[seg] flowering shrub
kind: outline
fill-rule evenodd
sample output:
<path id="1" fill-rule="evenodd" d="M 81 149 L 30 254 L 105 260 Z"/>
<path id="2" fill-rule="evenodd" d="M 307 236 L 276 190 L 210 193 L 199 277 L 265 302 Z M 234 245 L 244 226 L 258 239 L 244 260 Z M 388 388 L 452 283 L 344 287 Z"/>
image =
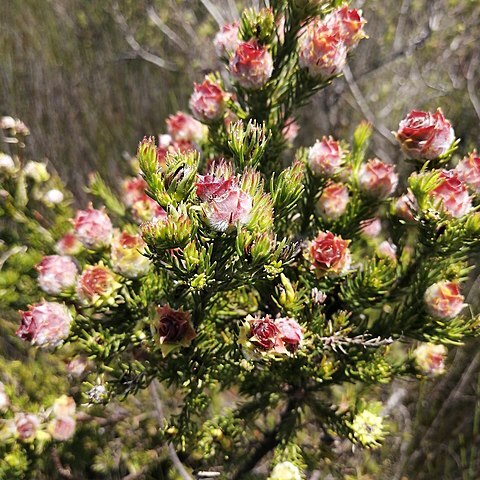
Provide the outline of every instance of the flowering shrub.
<path id="1" fill-rule="evenodd" d="M 96 364 L 83 386 L 86 404 L 107 403 L 117 396 L 134 393 L 160 382 L 168 398 L 182 397 L 169 408 L 159 427 L 158 441 L 172 446 L 191 469 L 219 471 L 225 478 L 242 479 L 273 450 L 271 478 L 301 478 L 302 471 L 320 466 L 323 453 L 307 439 L 305 424 L 317 424 L 330 434 L 369 447 L 377 447 L 386 434 L 381 405 L 362 406 L 361 402 L 340 402 L 337 389 L 349 382 L 387 383 L 396 375 L 440 372 L 443 360 L 429 354 L 410 355 L 408 361 L 396 362 L 388 345 L 409 343 L 454 344 L 477 332 L 478 319 L 464 308 L 463 282 L 468 276 L 470 255 L 479 245 L 480 223 L 473 165 L 453 171 L 453 154 L 457 144 L 450 124 L 441 113 L 413 112 L 401 123 L 396 136 L 414 171 L 401 187 L 394 166 L 366 156 L 372 126 L 360 124 L 350 145 L 325 136 L 309 149 L 298 149 L 291 164 L 282 170 L 279 157 L 291 141 L 289 129 L 296 112 L 316 91 L 329 85 L 345 66 L 347 55 L 365 35 L 361 13 L 337 2 L 287 1 L 271 1 L 271 9 L 245 11 L 238 26 L 225 27 L 216 37 L 216 46 L 225 63 L 227 78 L 216 73 L 195 88 L 189 104 L 196 119 L 181 111 L 167 119 L 168 134 L 142 140 L 136 153 L 141 177 L 124 182 L 125 202 L 120 202 L 96 176 L 89 190 L 105 202 L 106 209 L 90 206 L 76 213 L 72 237 L 57 249 L 70 252 L 80 273 L 74 290 L 63 289 L 63 272 L 59 273 L 41 306 L 65 314 L 36 320 L 37 303 L 25 315 L 18 335 L 42 347 L 68 343 Z M 377 218 L 374 238 L 366 239 L 365 228 Z M 231 391 L 238 392 L 238 401 L 232 401 Z M 57 430 L 68 432 L 66 423 Z"/>

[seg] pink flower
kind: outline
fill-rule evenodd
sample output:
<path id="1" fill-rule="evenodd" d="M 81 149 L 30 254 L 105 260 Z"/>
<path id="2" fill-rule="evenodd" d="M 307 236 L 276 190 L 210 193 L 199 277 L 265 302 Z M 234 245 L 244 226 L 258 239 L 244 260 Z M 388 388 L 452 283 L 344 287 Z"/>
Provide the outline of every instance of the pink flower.
<path id="1" fill-rule="evenodd" d="M 324 188 L 322 193 L 317 202 L 317 209 L 321 217 L 327 220 L 336 220 L 345 213 L 349 198 L 348 188 L 341 183 L 329 182 L 329 184 Z"/>
<path id="2" fill-rule="evenodd" d="M 343 43 L 349 48 L 356 46 L 361 39 L 366 38 L 366 35 L 364 31 L 365 20 L 362 16 L 362 10 L 350 9 L 345 5 L 325 17 L 324 22 L 334 31 L 338 31 Z"/>
<path id="3" fill-rule="evenodd" d="M 55 246 L 55 251 L 61 255 L 65 255 L 74 256 L 78 254 L 82 250 L 83 246 L 76 237 L 74 233 L 67 233 L 60 239 L 59 239 Z"/>
<path id="4" fill-rule="evenodd" d="M 76 410 L 76 406 L 75 402 L 73 398 L 66 395 L 63 395 L 55 400 L 52 410 L 54 415 L 57 417 L 74 416 Z"/>
<path id="5" fill-rule="evenodd" d="M 454 318 L 462 311 L 465 306 L 464 301 L 464 296 L 461 295 L 458 282 L 442 281 L 428 287 L 424 295 L 424 299 L 428 313 L 434 317 L 446 319 Z"/>
<path id="6" fill-rule="evenodd" d="M 299 131 L 300 127 L 293 117 L 287 120 L 287 121 L 284 128 L 283 127 L 282 133 L 285 138 L 289 143 L 293 143 L 297 136 Z"/>
<path id="7" fill-rule="evenodd" d="M 400 122 L 398 131 L 395 136 L 399 142 L 404 153 L 410 158 L 418 160 L 433 160 L 443 155 L 449 150 L 455 139 L 454 131 L 450 123 L 443 115 L 441 109 L 437 109 L 437 112 L 433 114 L 429 112 L 415 111 L 410 112 L 405 119 Z"/>
<path id="8" fill-rule="evenodd" d="M 480 194 L 480 158 L 475 150 L 469 156 L 460 161 L 455 170 L 457 172 L 459 179 L 469 186 L 475 193 Z"/>
<path id="9" fill-rule="evenodd" d="M 279 330 L 279 336 L 285 347 L 289 351 L 293 353 L 299 348 L 303 340 L 303 330 L 296 320 L 287 317 L 283 318 L 278 318 L 274 321 Z"/>
<path id="10" fill-rule="evenodd" d="M 94 249 L 106 246 L 110 243 L 113 231 L 113 226 L 107 214 L 102 210 L 94 209 L 90 203 L 86 210 L 78 210 L 74 222 L 74 231 L 77 238 L 86 248 Z"/>
<path id="11" fill-rule="evenodd" d="M 423 343 L 416 348 L 413 353 L 418 369 L 423 373 L 427 375 L 435 376 L 443 374 L 445 371 L 445 361 L 447 353 L 447 348 L 443 345 L 437 345 L 429 343 Z"/>
<path id="12" fill-rule="evenodd" d="M 382 199 L 387 197 L 393 193 L 397 186 L 398 182 L 398 176 L 395 172 L 394 166 L 385 163 L 376 158 L 370 160 L 360 168 L 358 180 L 359 182 L 360 189 L 370 196 L 374 196 Z"/>
<path id="13" fill-rule="evenodd" d="M 217 84 L 206 78 L 202 84 L 194 84 L 194 91 L 190 98 L 189 105 L 194 117 L 198 120 L 206 123 L 218 120 L 223 116 L 226 106 L 225 97 L 225 93 Z"/>
<path id="14" fill-rule="evenodd" d="M 18 437 L 21 441 L 31 441 L 35 438 L 37 430 L 40 424 L 40 420 L 36 415 L 30 414 L 21 413 L 17 414 L 14 421 L 16 430 Z"/>
<path id="15" fill-rule="evenodd" d="M 407 221 L 415 221 L 414 214 L 418 209 L 418 204 L 416 198 L 410 190 L 407 193 L 398 198 L 394 205 L 395 213 L 397 216 Z"/>
<path id="16" fill-rule="evenodd" d="M 123 201 L 128 207 L 132 206 L 135 202 L 144 197 L 147 184 L 145 180 L 141 177 L 135 177 L 124 180 L 122 185 L 123 195 Z"/>
<path id="17" fill-rule="evenodd" d="M 63 304 L 43 301 L 34 305 L 29 306 L 29 310 L 21 312 L 22 316 L 21 323 L 15 334 L 20 338 L 40 347 L 57 347 L 69 335 L 71 323 L 73 319 L 67 307 Z"/>
<path id="18" fill-rule="evenodd" d="M 308 156 L 308 161 L 311 168 L 315 175 L 330 177 L 340 172 L 341 169 L 344 162 L 342 150 L 339 143 L 330 136 L 327 138 L 324 136 L 321 141 L 317 140 L 315 144 L 309 149 Z"/>
<path id="19" fill-rule="evenodd" d="M 471 198 L 469 195 L 467 186 L 460 180 L 456 170 L 442 171 L 440 177 L 442 183 L 430 193 L 434 199 L 440 202 L 440 206 L 446 213 L 455 218 L 460 218 L 469 212 L 472 208 L 472 203 Z"/>
<path id="20" fill-rule="evenodd" d="M 238 22 L 228 24 L 224 25 L 216 35 L 214 39 L 214 45 L 216 53 L 219 57 L 228 58 L 237 48 L 240 43 L 240 40 L 238 35 L 239 31 L 239 26 Z"/>
<path id="21" fill-rule="evenodd" d="M 382 224 L 380 218 L 376 217 L 370 219 L 364 220 L 360 222 L 362 234 L 370 238 L 374 238 L 380 235 L 382 228 Z"/>
<path id="22" fill-rule="evenodd" d="M 114 295 L 121 285 L 116 280 L 112 271 L 100 263 L 97 265 L 87 265 L 78 280 L 76 290 L 80 302 L 85 305 L 93 305 L 99 303 L 112 303 L 114 300 Z"/>
<path id="23" fill-rule="evenodd" d="M 63 417 L 58 417 L 52 420 L 49 425 L 48 429 L 53 438 L 58 441 L 64 441 L 68 440 L 73 437 L 74 433 L 75 433 L 76 423 L 75 419 L 69 416 L 65 416 Z"/>
<path id="24" fill-rule="evenodd" d="M 249 341 L 253 343 L 256 346 L 266 350 L 271 350 L 277 347 L 283 347 L 280 337 L 281 333 L 279 328 L 275 321 L 268 315 L 262 318 L 252 318 L 249 320 L 250 328 Z"/>
<path id="25" fill-rule="evenodd" d="M 77 268 L 75 262 L 68 256 L 51 255 L 49 256 L 45 256 L 36 268 L 39 273 L 38 282 L 41 288 L 47 293 L 53 295 L 57 295 L 71 288 L 75 285 L 77 274 Z"/>
<path id="26" fill-rule="evenodd" d="M 329 25 L 319 20 L 315 20 L 308 25 L 299 42 L 299 63 L 300 67 L 306 69 L 309 75 L 314 78 L 327 79 L 339 74 L 345 66 L 347 57 L 347 46 L 345 45 L 338 29 L 332 30 Z"/>
<path id="27" fill-rule="evenodd" d="M 167 305 L 157 307 L 155 317 L 152 323 L 152 333 L 156 342 L 159 346 L 164 356 L 165 356 L 177 347 L 182 346 L 186 347 L 190 345 L 192 340 L 197 336 L 190 319 L 191 317 L 190 313 L 180 309 L 176 310 Z"/>
<path id="28" fill-rule="evenodd" d="M 314 240 L 310 243 L 309 250 L 309 254 L 312 266 L 319 274 L 342 274 L 347 272 L 351 263 L 351 256 L 348 247 L 349 241 L 343 239 L 339 236 L 335 236 L 332 232 L 320 232 Z"/>
<path id="29" fill-rule="evenodd" d="M 168 131 L 175 142 L 180 142 L 184 141 L 191 142 L 198 142 L 203 136 L 204 131 L 202 124 L 186 113 L 180 111 L 175 114 L 168 117 L 166 121 Z"/>
<path id="30" fill-rule="evenodd" d="M 147 274 L 150 268 L 150 261 L 144 254 L 146 245 L 140 235 L 133 235 L 126 232 L 116 232 L 112 243 L 111 254 L 111 258 L 113 270 L 125 277 L 133 279 L 141 277 Z"/>
<path id="31" fill-rule="evenodd" d="M 386 241 L 381 242 L 377 248 L 377 252 L 380 257 L 384 257 L 389 258 L 393 261 L 396 261 L 396 255 L 397 249 L 396 245 L 395 245 L 389 241 L 385 240 Z"/>
<path id="32" fill-rule="evenodd" d="M 72 359 L 66 366 L 66 371 L 74 377 L 80 377 L 84 373 L 88 366 L 88 360 L 85 356 L 80 356 Z"/>
<path id="33" fill-rule="evenodd" d="M 213 229 L 221 232 L 226 231 L 229 227 L 238 223 L 242 225 L 248 223 L 253 205 L 252 197 L 240 189 L 235 178 L 231 177 L 227 179 L 214 175 L 207 175 L 203 176 L 199 176 L 199 181 L 196 183 L 197 193 L 200 199 L 206 202 L 205 209 L 205 213 L 208 220 Z"/>
<path id="34" fill-rule="evenodd" d="M 242 87 L 249 90 L 257 90 L 263 87 L 269 80 L 273 72 L 273 61 L 270 52 L 256 40 L 240 43 L 235 52 L 235 55 L 231 58 L 229 68 L 233 79 Z"/>

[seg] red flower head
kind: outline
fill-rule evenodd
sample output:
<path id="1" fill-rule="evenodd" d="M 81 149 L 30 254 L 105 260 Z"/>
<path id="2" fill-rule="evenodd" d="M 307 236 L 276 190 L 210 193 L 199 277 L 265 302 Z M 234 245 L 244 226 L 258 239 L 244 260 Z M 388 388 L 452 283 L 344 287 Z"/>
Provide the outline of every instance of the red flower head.
<path id="1" fill-rule="evenodd" d="M 321 141 L 317 140 L 315 144 L 309 149 L 308 156 L 308 161 L 311 168 L 315 175 L 321 176 L 330 177 L 338 173 L 341 169 L 344 162 L 343 157 L 343 152 L 339 143 L 330 136 L 328 138 L 324 136 Z"/>
<path id="2" fill-rule="evenodd" d="M 457 173 L 459 178 L 471 188 L 476 194 L 480 194 L 480 158 L 475 150 L 469 156 L 460 161 L 455 170 Z"/>
<path id="3" fill-rule="evenodd" d="M 78 254 L 82 250 L 82 245 L 77 238 L 74 233 L 67 233 L 56 243 L 55 247 L 55 251 L 61 255 L 69 255 L 73 256 Z"/>
<path id="4" fill-rule="evenodd" d="M 147 187 L 147 183 L 143 178 L 138 176 L 124 180 L 122 186 L 124 203 L 128 206 L 132 206 L 137 200 L 141 199 L 145 195 L 145 191 Z"/>
<path id="5" fill-rule="evenodd" d="M 428 313 L 434 317 L 446 319 L 454 318 L 462 311 L 465 306 L 464 301 L 464 296 L 461 295 L 458 282 L 441 281 L 432 285 L 425 290 L 424 300 Z"/>
<path id="6" fill-rule="evenodd" d="M 72 318 L 68 309 L 64 304 L 42 301 L 44 302 L 29 306 L 28 311 L 19 312 L 22 314 L 21 323 L 15 334 L 22 339 L 40 347 L 57 347 L 69 335 Z"/>
<path id="7" fill-rule="evenodd" d="M 314 240 L 310 243 L 309 250 L 309 254 L 312 264 L 312 268 L 320 274 L 342 274 L 349 270 L 351 262 L 351 256 L 348 247 L 349 241 L 343 239 L 339 236 L 335 236 L 332 232 L 320 232 Z"/>
<path id="8" fill-rule="evenodd" d="M 327 24 L 317 20 L 309 24 L 306 29 L 299 42 L 299 66 L 306 69 L 309 75 L 314 78 L 328 79 L 340 73 L 345 65 L 347 56 L 347 47 L 343 41 L 339 29 L 334 30 Z"/>
<path id="9" fill-rule="evenodd" d="M 359 186 L 367 195 L 377 197 L 381 199 L 385 198 L 392 194 L 398 185 L 398 176 L 395 172 L 394 166 L 385 163 L 375 158 L 362 165 L 362 166 L 359 172 Z"/>
<path id="10" fill-rule="evenodd" d="M 174 349 L 180 346 L 189 346 L 191 342 L 196 336 L 196 334 L 191 323 L 190 317 L 190 313 L 181 309 L 177 310 L 173 309 L 168 305 L 157 307 L 155 317 L 152 323 L 152 333 L 156 342 L 159 346 L 165 356 Z"/>
<path id="11" fill-rule="evenodd" d="M 112 224 L 107 214 L 102 210 L 94 209 L 90 203 L 86 210 L 78 210 L 74 222 L 74 232 L 79 241 L 87 248 L 100 248 L 109 244 L 112 236 L 113 230 Z"/>
<path id="12" fill-rule="evenodd" d="M 112 243 L 111 256 L 113 270 L 125 277 L 133 279 L 141 277 L 147 274 L 150 268 L 150 261 L 144 254 L 146 245 L 140 235 L 133 235 L 126 232 L 116 232 Z"/>
<path id="13" fill-rule="evenodd" d="M 257 90 L 263 87 L 269 80 L 273 72 L 273 62 L 272 57 L 267 48 L 263 46 L 255 40 L 240 43 L 230 61 L 230 72 L 233 78 L 239 85 L 248 90 Z"/>
<path id="14" fill-rule="evenodd" d="M 194 117 L 198 120 L 206 123 L 218 120 L 222 117 L 226 106 L 225 97 L 225 93 L 217 84 L 206 78 L 202 84 L 194 84 L 194 92 L 190 98 L 189 105 Z"/>
<path id="15" fill-rule="evenodd" d="M 469 212 L 472 208 L 472 203 L 471 198 L 469 195 L 467 186 L 461 181 L 456 171 L 452 170 L 448 171 L 443 171 L 440 176 L 442 183 L 430 193 L 436 201 L 441 202 L 441 207 L 446 213 L 455 218 L 460 218 Z"/>
<path id="16" fill-rule="evenodd" d="M 333 31 L 338 31 L 343 43 L 349 48 L 356 46 L 361 39 L 366 38 L 366 35 L 364 31 L 365 20 L 362 16 L 362 10 L 350 9 L 345 4 L 344 6 L 336 10 L 327 16 L 324 21 Z"/>
<path id="17" fill-rule="evenodd" d="M 255 345 L 265 350 L 271 350 L 281 345 L 280 333 L 280 329 L 272 318 L 268 315 L 262 318 L 253 318 L 249 321 L 250 325 L 250 333 L 249 340 Z"/>
<path id="18" fill-rule="evenodd" d="M 399 142 L 404 153 L 410 158 L 419 160 L 423 159 L 428 160 L 433 160 L 443 155 L 449 150 L 455 139 L 454 131 L 449 121 L 445 119 L 441 110 L 437 109 L 436 113 L 417 111 L 413 110 L 400 122 L 398 131 L 395 136 Z"/>
<path id="19" fill-rule="evenodd" d="M 104 301 L 109 304 L 113 301 L 115 293 L 121 285 L 116 281 L 114 273 L 102 264 L 97 265 L 87 265 L 78 280 L 76 289 L 79 300 L 86 305 L 92 305 Z"/>

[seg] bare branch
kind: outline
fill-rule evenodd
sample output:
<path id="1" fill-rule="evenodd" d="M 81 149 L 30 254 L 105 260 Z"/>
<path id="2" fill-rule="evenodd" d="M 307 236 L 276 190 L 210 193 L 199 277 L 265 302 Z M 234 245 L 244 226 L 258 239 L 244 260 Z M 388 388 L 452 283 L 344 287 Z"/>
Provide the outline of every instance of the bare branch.
<path id="1" fill-rule="evenodd" d="M 473 56 L 469 64 L 469 65 L 466 77 L 467 83 L 467 90 L 470 100 L 478 118 L 480 119 L 480 100 L 475 91 L 474 77 L 475 71 L 477 67 L 479 62 L 479 58 L 478 54 Z"/>
<path id="2" fill-rule="evenodd" d="M 178 35 L 171 29 L 167 26 L 159 16 L 152 5 L 147 6 L 147 14 L 149 18 L 152 22 L 155 25 L 173 42 L 184 52 L 187 52 L 189 48 L 179 35 Z"/>
<path id="3" fill-rule="evenodd" d="M 225 25 L 226 21 L 222 15 L 219 8 L 216 6 L 214 4 L 211 0 L 200 0 L 201 2 L 207 10 L 217 23 L 220 26 Z"/>
<path id="4" fill-rule="evenodd" d="M 126 20 L 120 11 L 118 4 L 114 2 L 113 9 L 113 13 L 115 21 L 120 27 L 124 33 L 126 42 L 128 43 L 136 57 L 144 60 L 155 65 L 160 68 L 172 71 L 177 70 L 174 64 L 165 60 L 159 56 L 151 53 L 144 49 L 138 42 L 130 30 Z"/>

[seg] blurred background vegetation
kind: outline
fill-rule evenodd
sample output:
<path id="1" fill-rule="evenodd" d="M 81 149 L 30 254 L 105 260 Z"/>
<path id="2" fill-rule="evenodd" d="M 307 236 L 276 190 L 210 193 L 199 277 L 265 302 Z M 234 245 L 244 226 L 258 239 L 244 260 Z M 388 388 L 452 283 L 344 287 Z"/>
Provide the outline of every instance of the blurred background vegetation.
<path id="1" fill-rule="evenodd" d="M 259 2 L 227 0 L 104 0 L 100 2 L 69 0 L 7 0 L 0 6 L 0 114 L 20 117 L 33 132 L 28 143 L 28 155 L 37 160 L 47 158 L 75 194 L 79 205 L 85 200 L 84 186 L 89 172 L 99 170 L 113 185 L 126 169 L 125 156 L 132 153 L 143 136 L 163 133 L 165 116 L 179 109 L 186 109 L 193 81 L 201 79 L 207 70 L 218 67 L 211 41 L 219 25 L 236 18 L 240 9 Z M 411 109 L 433 109 L 440 106 L 462 140 L 461 154 L 480 144 L 480 3 L 476 0 L 372 0 L 354 2 L 363 9 L 370 39 L 360 44 L 342 78 L 316 97 L 299 119 L 301 129 L 296 145 L 310 145 L 325 133 L 348 138 L 359 121 L 366 118 L 376 126 L 371 154 L 393 162 L 399 160 L 400 153 L 390 132 L 396 129 L 399 120 Z M 452 479 L 471 480 L 480 478 L 480 391 L 479 387 L 480 355 L 478 342 L 452 352 L 450 372 L 436 383 L 425 382 L 418 386 L 400 381 L 383 393 L 397 432 L 380 452 L 370 455 L 345 453 L 344 471 L 352 478 L 419 479 Z M 479 304 L 478 280 L 470 291 L 469 302 Z"/>

